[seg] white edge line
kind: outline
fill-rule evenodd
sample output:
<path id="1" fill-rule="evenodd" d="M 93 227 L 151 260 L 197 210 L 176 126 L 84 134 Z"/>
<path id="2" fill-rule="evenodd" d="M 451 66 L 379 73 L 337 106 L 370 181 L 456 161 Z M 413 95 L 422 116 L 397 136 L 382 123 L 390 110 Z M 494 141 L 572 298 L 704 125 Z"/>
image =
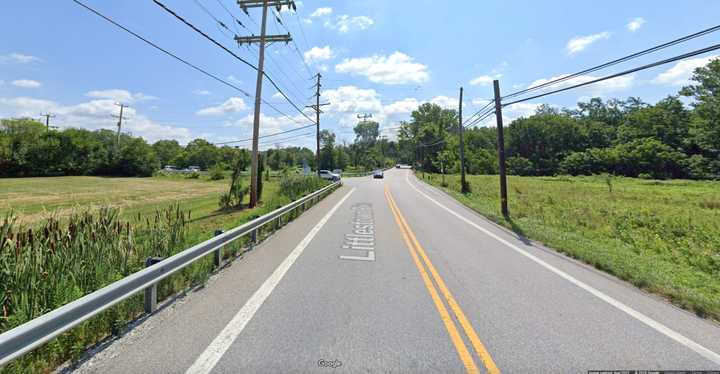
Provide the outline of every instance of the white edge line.
<path id="1" fill-rule="evenodd" d="M 508 247 L 575 285 L 643 323 L 716 364 L 720 365 L 720 355 L 686 337 L 649 317 L 585 283 L 577 279 L 520 248 L 454 211 L 421 191 L 409 181 L 410 171 L 406 175 L 406 182 L 417 192 L 451 214 L 489 236 L 495 239 Z"/>
<path id="2" fill-rule="evenodd" d="M 319 231 L 337 210 L 349 197 L 355 191 L 354 187 L 323 217 L 266 280 L 211 343 L 186 372 L 186 374 L 193 374 L 210 373 L 225 353 L 244 329 L 290 268 Z"/>

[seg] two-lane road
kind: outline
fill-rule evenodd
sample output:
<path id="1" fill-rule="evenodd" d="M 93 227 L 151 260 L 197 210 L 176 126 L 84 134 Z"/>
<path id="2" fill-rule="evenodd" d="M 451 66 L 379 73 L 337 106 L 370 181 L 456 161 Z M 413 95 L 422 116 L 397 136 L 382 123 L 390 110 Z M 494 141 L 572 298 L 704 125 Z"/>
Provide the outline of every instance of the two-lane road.
<path id="1" fill-rule="evenodd" d="M 202 289 L 163 309 L 84 363 L 79 372 L 215 373 L 260 372 L 452 372 L 565 373 L 601 369 L 720 369 L 720 327 L 672 306 L 615 279 L 496 227 L 440 192 L 416 180 L 409 170 L 386 171 L 384 180 L 361 178 L 347 179 L 346 185 L 214 278 Z"/>

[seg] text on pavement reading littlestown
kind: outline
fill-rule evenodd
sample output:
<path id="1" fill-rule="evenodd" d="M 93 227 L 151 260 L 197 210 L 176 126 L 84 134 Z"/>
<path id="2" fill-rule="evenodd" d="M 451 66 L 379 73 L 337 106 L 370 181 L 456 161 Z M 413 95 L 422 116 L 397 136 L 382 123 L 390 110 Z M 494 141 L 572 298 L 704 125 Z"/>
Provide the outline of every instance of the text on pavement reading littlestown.
<path id="1" fill-rule="evenodd" d="M 346 250 L 352 251 L 354 255 L 340 255 L 340 259 L 348 260 L 369 261 L 375 261 L 374 243 L 375 235 L 375 228 L 372 207 L 372 205 L 367 203 L 359 203 L 352 206 L 351 209 L 353 211 L 352 226 L 352 233 L 346 234 L 342 248 Z"/>

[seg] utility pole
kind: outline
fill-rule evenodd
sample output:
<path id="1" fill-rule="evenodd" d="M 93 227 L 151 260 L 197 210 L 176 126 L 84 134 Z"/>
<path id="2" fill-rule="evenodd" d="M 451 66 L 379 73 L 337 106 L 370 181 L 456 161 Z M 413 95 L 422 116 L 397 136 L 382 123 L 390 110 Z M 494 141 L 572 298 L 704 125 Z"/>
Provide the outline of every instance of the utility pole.
<path id="1" fill-rule="evenodd" d="M 509 216 L 507 196 L 506 166 L 505 161 L 505 153 L 503 129 L 502 110 L 499 82 L 498 80 L 494 80 L 493 85 L 494 83 L 495 110 L 497 126 L 497 140 L 500 182 L 501 204 L 501 210 L 504 217 L 508 217 Z"/>
<path id="2" fill-rule="evenodd" d="M 320 95 L 321 81 L 322 75 L 318 72 L 315 77 L 318 80 L 315 86 L 316 90 L 315 99 L 316 97 L 316 104 L 308 106 L 305 106 L 315 110 L 316 114 L 316 170 L 319 177 L 320 175 L 320 168 L 321 170 L 320 161 L 320 114 L 323 111 L 319 108 L 322 106 L 330 105 L 330 103 L 326 103 L 320 104 Z"/>
<path id="3" fill-rule="evenodd" d="M 460 163 L 461 173 L 461 192 L 464 193 L 470 192 L 469 191 L 466 180 L 465 162 L 464 149 L 464 129 L 462 116 L 463 92 L 463 87 L 460 87 L 459 106 L 459 117 L 458 121 L 459 129 Z"/>
<path id="4" fill-rule="evenodd" d="M 50 118 L 55 118 L 56 116 L 52 114 L 48 113 L 44 114 L 40 114 L 40 116 L 45 117 L 46 128 L 46 132 L 49 132 L 51 127 L 50 124 Z M 56 128 L 58 127 L 52 126 L 52 128 Z"/>
<path id="5" fill-rule="evenodd" d="M 113 117 L 118 118 L 117 126 L 116 145 L 116 152 L 119 151 L 120 134 L 121 134 L 122 123 L 124 118 L 124 109 L 129 106 L 123 103 L 115 103 L 115 105 L 120 107 L 120 110 L 119 115 L 113 115 Z"/>
<path id="6" fill-rule="evenodd" d="M 249 14 L 247 8 L 263 7 L 260 36 L 253 35 L 244 37 L 236 36 L 235 40 L 239 45 L 259 43 L 259 60 L 257 70 L 256 88 L 254 114 L 252 144 L 251 169 L 250 208 L 255 207 L 258 201 L 258 147 L 262 93 L 262 86 L 264 70 L 265 44 L 273 42 L 288 42 L 292 40 L 290 34 L 282 35 L 266 35 L 267 15 L 269 6 L 274 6 L 278 9 L 285 5 L 295 8 L 295 3 L 291 0 L 238 0 L 237 2 L 241 9 L 247 14 Z"/>

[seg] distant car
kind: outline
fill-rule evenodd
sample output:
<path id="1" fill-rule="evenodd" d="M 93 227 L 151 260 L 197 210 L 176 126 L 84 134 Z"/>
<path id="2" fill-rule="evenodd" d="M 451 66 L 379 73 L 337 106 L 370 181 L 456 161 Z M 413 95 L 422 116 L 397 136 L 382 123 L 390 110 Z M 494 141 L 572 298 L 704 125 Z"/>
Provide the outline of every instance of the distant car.
<path id="1" fill-rule="evenodd" d="M 334 174 L 338 174 L 336 175 L 340 176 L 342 175 L 342 170 L 340 169 L 335 169 L 331 172 Z"/>
<path id="2" fill-rule="evenodd" d="M 401 164 L 396 164 L 395 167 L 399 169 L 400 167 L 401 169 Z"/>
<path id="3" fill-rule="evenodd" d="M 384 177 L 383 171 L 381 170 L 377 170 L 373 172 L 373 178 L 376 179 L 383 179 Z"/>
<path id="4" fill-rule="evenodd" d="M 172 165 L 167 165 L 162 169 L 165 171 L 173 172 L 178 170 L 177 167 L 176 167 Z"/>
<path id="5" fill-rule="evenodd" d="M 333 173 L 328 170 L 320 170 L 319 173 L 320 178 L 328 180 L 335 182 L 340 180 L 340 175 Z"/>
<path id="6" fill-rule="evenodd" d="M 201 171 L 201 170 L 200 166 L 189 166 L 187 169 L 191 172 L 197 172 Z"/>

